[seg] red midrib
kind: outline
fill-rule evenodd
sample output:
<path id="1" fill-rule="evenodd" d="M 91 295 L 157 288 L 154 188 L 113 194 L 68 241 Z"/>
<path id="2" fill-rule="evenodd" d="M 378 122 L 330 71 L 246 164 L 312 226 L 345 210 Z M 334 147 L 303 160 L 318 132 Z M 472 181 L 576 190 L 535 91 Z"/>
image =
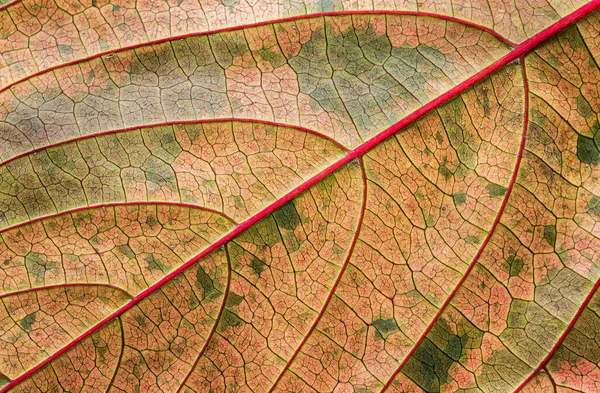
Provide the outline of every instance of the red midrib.
<path id="1" fill-rule="evenodd" d="M 342 167 L 365 154 L 385 140 L 431 111 L 443 104 L 513 61 L 528 53 L 536 47 L 600 7 L 600 0 L 593 0 L 516 47 L 509 53 L 494 63 L 423 106 L 363 144 L 352 150 L 344 157 L 256 214 L 243 222 L 233 230 L 221 238 L 195 257 L 164 277 L 153 285 L 134 297 L 130 302 L 118 309 L 114 313 L 100 321 L 80 336 L 45 360 L 12 381 L 2 389 L 0 393 L 6 392 L 20 383 L 114 319 L 133 307 L 167 283 L 173 278 L 213 251 L 230 241 L 262 219 L 266 217 L 283 205 Z"/>

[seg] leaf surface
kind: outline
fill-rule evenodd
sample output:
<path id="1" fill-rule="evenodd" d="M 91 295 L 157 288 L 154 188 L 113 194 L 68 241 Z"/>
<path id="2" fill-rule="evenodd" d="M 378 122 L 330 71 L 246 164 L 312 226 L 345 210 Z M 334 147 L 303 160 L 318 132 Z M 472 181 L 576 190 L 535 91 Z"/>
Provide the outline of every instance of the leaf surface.
<path id="1" fill-rule="evenodd" d="M 600 390 L 597 339 L 600 266 L 600 68 L 600 1 L 458 2 L 305 3 L 239 2 L 38 2 L 23 0 L 0 5 L 0 303 L 0 369 L 2 391 L 21 392 L 238 392 L 524 392 Z"/>

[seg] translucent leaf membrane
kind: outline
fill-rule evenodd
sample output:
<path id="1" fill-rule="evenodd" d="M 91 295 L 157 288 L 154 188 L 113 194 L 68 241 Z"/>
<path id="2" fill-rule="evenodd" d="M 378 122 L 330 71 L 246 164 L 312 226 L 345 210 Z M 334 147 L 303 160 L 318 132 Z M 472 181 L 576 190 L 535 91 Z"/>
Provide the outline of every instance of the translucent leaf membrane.
<path id="1" fill-rule="evenodd" d="M 342 155 L 343 150 L 334 143 L 304 130 L 265 124 L 242 122 L 180 124 L 131 130 L 75 141 L 28 154 L 0 166 L 0 227 L 16 225 L 34 218 L 85 206 L 134 201 L 151 201 L 181 203 L 208 208 L 221 212 L 235 221 L 246 219 L 332 163 Z"/>
<path id="2" fill-rule="evenodd" d="M 598 294 L 593 297 L 588 305 L 584 310 L 574 326 L 548 363 L 546 371 L 552 379 L 560 392 L 591 392 L 600 390 L 600 298 Z"/>
<path id="3" fill-rule="evenodd" d="M 177 2 L 169 1 L 82 1 L 22 0 L 0 12 L 0 23 L 3 33 L 0 37 L 0 85 L 4 86 L 38 71 L 115 49 L 176 36 L 292 17 L 332 11 L 396 11 L 429 12 L 461 19 L 491 28 L 513 41 L 521 42 L 586 2 L 579 0 L 519 0 L 515 1 L 499 0 L 454 1 L 408 0 L 397 1 L 383 0 L 371 2 L 339 1 L 325 3 L 315 0 L 289 1 L 285 0 L 244 2 L 182 0 Z M 2 0 L 0 6 L 10 1 Z"/>
<path id="4" fill-rule="evenodd" d="M 172 40 L 108 54 L 33 76 L 26 60 L 19 63 L 30 77 L 0 93 L 0 286 L 0 385 L 9 384 L 11 392 L 411 392 L 597 391 L 597 333 L 600 248 L 600 132 L 598 103 L 600 16 L 593 14 L 534 50 L 534 46 L 560 30 L 561 23 L 514 50 L 490 32 L 455 21 L 415 15 L 327 15 Z M 479 20 L 519 41 L 579 5 L 571 2 L 429 2 L 385 4 L 380 7 L 410 7 Z M 15 2 L 0 14 L 20 9 L 46 22 L 30 27 L 29 37 L 48 28 L 57 12 L 118 14 L 121 38 L 112 41 L 111 23 L 104 25 L 104 48 L 151 39 L 149 34 L 172 36 L 170 11 L 193 6 L 184 0 L 146 26 L 141 19 L 149 4 L 79 4 L 55 8 Z M 195 29 L 241 24 L 247 18 L 260 18 L 242 3 L 204 3 L 194 17 L 207 19 Z M 290 15 L 314 12 L 300 3 L 257 3 L 252 10 Z M 562 22 L 571 23 L 600 5 L 596 0 Z M 28 19 L 11 16 L 7 25 Z"/>
<path id="5" fill-rule="evenodd" d="M 234 379 L 238 385 L 258 389 L 270 381 L 285 364 L 284 360 L 300 343 L 326 303 L 330 289 L 340 274 L 354 244 L 364 199 L 363 172 L 358 164 L 340 170 L 257 224 L 234 240 L 193 265 L 121 316 L 123 343 L 122 354 L 115 350 L 110 352 L 119 362 L 112 361 L 112 376 L 103 377 L 101 390 L 123 392 L 156 390 L 175 391 L 183 384 L 199 389 L 224 387 L 225 380 Z M 99 371 L 78 374 L 78 378 L 69 378 L 68 369 L 82 369 L 75 354 L 91 344 L 84 340 L 20 386 L 16 391 L 45 391 L 50 388 L 64 389 L 67 382 L 70 391 L 80 391 L 100 381 L 93 380 Z M 110 323 L 92 336 L 92 342 L 99 335 L 113 328 Z"/>
<path id="6" fill-rule="evenodd" d="M 12 321 L 2 323 L 2 336 L 12 339 L 2 342 L 2 355 L 0 372 L 11 377 L 19 375 L 69 343 L 87 329 L 208 246 L 231 228 L 230 221 L 214 213 L 173 206 L 140 205 L 99 208 L 55 217 L 4 232 L 0 236 L 0 252 L 3 262 L 0 274 L 2 285 L 0 297 L 4 307 L 2 319 Z M 198 274 L 209 277 L 209 273 L 198 268 Z"/>
<path id="7" fill-rule="evenodd" d="M 589 324 L 578 316 L 587 299 L 597 288 L 596 284 L 600 278 L 600 243 L 596 202 L 600 198 L 598 163 L 594 157 L 600 157 L 598 140 L 598 105 L 596 92 L 599 70 L 595 59 L 600 53 L 598 31 L 600 20 L 596 13 L 527 56 L 526 64 L 530 86 L 530 104 L 527 140 L 515 185 L 499 223 L 481 257 L 452 301 L 403 368 L 392 386 L 401 392 L 407 377 L 426 391 L 455 391 L 459 389 L 479 388 L 484 391 L 513 391 L 538 368 L 545 365 L 555 346 L 578 317 L 578 326 Z M 530 391 L 536 386 L 548 386 L 548 378 L 541 374 L 526 385 Z M 592 356 L 593 348 L 586 345 L 582 335 L 578 352 L 581 357 Z M 586 384 L 572 385 L 576 389 L 588 392 L 599 390 L 591 378 Z M 581 372 L 585 379 L 594 375 L 590 368 Z M 558 362 L 551 360 L 552 370 L 556 370 Z"/>
<path id="8" fill-rule="evenodd" d="M 523 130 L 523 84 L 519 66 L 510 66 L 380 145 L 364 157 L 368 180 L 366 213 L 358 240 L 347 269 L 324 315 L 277 386 L 277 391 L 380 391 L 387 380 L 418 340 L 423 331 L 458 283 L 481 246 L 500 208 L 512 175 Z"/>
<path id="9" fill-rule="evenodd" d="M 0 128 L 4 142 L 0 147 L 0 157 L 5 161 L 18 154 L 59 142 L 100 132 L 165 122 L 236 117 L 273 121 L 310 128 L 334 139 L 344 146 L 354 147 L 492 63 L 508 52 L 508 46 L 489 34 L 475 28 L 439 19 L 409 16 L 357 15 L 307 19 L 151 45 L 98 58 L 33 77 L 0 94 Z"/>

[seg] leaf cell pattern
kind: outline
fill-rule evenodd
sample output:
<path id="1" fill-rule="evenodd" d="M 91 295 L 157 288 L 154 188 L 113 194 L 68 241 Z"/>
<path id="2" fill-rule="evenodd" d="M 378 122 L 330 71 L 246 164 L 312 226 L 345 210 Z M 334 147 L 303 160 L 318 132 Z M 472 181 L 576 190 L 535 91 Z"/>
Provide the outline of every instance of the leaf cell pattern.
<path id="1" fill-rule="evenodd" d="M 0 3 L 0 358 L 1 392 L 510 392 L 600 392 L 600 138 L 600 1 L 430 1 L 360 2 L 272 1 L 78 2 L 20 0 Z"/>

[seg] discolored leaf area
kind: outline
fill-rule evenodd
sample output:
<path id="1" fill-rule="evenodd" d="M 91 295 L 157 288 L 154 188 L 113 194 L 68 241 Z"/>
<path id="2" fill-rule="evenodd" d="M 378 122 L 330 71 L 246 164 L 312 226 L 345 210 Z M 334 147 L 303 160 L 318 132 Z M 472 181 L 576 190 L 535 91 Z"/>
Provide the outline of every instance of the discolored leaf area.
<path id="1" fill-rule="evenodd" d="M 600 100 L 600 0 L 352 1 L 116 1 L 0 0 L 0 390 L 4 392 L 499 392 L 600 392 Z"/>

